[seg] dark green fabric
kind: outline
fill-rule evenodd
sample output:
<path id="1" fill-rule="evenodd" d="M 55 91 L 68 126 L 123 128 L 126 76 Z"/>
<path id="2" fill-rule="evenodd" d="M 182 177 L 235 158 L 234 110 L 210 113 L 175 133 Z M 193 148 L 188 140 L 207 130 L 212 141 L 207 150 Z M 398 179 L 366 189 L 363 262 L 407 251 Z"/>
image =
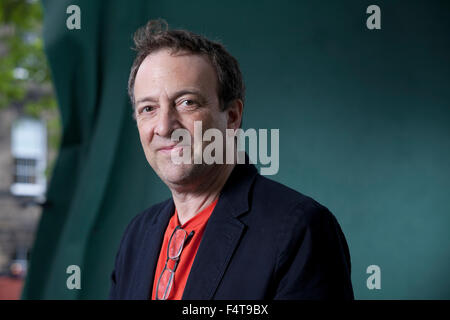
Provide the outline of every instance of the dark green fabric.
<path id="1" fill-rule="evenodd" d="M 134 30 L 149 19 L 163 17 L 174 27 L 186 28 L 222 42 L 240 62 L 248 89 L 243 121 L 246 128 L 280 128 L 280 172 L 272 178 L 313 197 L 325 205 L 336 215 L 348 240 L 352 258 L 352 277 L 356 299 L 411 299 L 450 298 L 450 242 L 447 229 L 450 222 L 448 194 L 450 189 L 450 38 L 449 1 L 376 1 L 382 12 L 382 30 L 370 31 L 365 27 L 366 9 L 373 1 L 206 1 L 186 1 L 110 0 L 106 1 L 44 0 L 46 49 L 51 66 L 64 126 L 63 142 L 48 193 L 49 206 L 44 210 L 37 235 L 23 299 L 101 299 L 107 297 L 109 278 L 120 237 L 130 219 L 145 208 L 168 197 L 169 192 L 152 171 L 144 157 L 126 93 L 127 79 L 133 57 L 131 36 Z M 75 3 L 81 7 L 81 30 L 67 30 L 66 25 L 66 7 Z M 68 290 L 66 268 L 73 264 L 81 266 L 82 290 Z M 372 264 L 380 265 L 382 290 L 368 290 L 366 268 Z"/>

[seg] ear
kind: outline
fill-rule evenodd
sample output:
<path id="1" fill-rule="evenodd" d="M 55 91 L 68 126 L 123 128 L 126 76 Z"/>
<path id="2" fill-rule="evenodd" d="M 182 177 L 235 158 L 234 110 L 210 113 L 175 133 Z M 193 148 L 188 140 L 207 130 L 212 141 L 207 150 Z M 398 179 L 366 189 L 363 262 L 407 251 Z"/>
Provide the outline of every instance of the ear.
<path id="1" fill-rule="evenodd" d="M 228 107 L 225 111 L 227 114 L 227 128 L 230 129 L 236 129 L 240 128 L 242 119 L 243 108 L 243 104 L 242 100 L 238 99 L 235 99 L 229 103 Z"/>

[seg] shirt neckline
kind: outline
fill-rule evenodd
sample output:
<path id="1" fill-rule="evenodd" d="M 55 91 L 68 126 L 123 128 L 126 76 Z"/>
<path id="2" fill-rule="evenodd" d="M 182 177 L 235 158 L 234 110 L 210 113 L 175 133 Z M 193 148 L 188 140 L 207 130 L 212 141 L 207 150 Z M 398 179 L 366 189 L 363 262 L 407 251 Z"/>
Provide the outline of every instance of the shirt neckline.
<path id="1" fill-rule="evenodd" d="M 187 221 L 182 225 L 181 225 L 178 217 L 178 213 L 176 207 L 175 210 L 175 227 L 179 226 L 184 229 L 194 229 L 198 227 L 200 225 L 206 222 L 208 219 L 218 201 L 218 197 L 214 201 L 205 208 L 196 214 Z"/>

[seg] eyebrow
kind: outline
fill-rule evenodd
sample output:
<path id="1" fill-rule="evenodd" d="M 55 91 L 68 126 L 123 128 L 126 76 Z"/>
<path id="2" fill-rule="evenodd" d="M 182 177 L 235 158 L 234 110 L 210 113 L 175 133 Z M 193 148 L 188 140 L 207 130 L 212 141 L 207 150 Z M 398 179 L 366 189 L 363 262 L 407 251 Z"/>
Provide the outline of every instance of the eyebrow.
<path id="1" fill-rule="evenodd" d="M 199 90 L 191 89 L 184 89 L 176 92 L 171 96 L 173 97 L 169 97 L 169 100 L 171 100 L 183 95 L 188 94 L 194 94 L 199 96 L 203 98 L 200 91 Z M 136 101 L 136 105 L 137 105 L 143 102 L 158 102 L 158 99 L 150 96 L 146 96 L 148 97 L 144 97 Z"/>

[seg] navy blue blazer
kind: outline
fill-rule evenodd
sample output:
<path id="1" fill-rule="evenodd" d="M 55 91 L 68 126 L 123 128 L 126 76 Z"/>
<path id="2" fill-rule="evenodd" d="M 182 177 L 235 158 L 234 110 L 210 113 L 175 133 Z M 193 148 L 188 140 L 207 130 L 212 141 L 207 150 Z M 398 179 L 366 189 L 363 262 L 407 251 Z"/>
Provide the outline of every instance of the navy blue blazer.
<path id="1" fill-rule="evenodd" d="M 220 195 L 219 200 L 208 222 L 185 287 L 182 299 L 195 300 L 222 299 L 354 299 L 351 281 L 351 264 L 348 246 L 343 233 L 334 215 L 326 208 L 309 197 L 260 175 L 252 164 L 242 164 L 235 166 Z M 175 209 L 173 200 L 169 199 L 153 206 L 136 216 L 129 224 L 122 238 L 111 277 L 110 299 L 150 299 L 155 271 L 166 227 Z"/>

